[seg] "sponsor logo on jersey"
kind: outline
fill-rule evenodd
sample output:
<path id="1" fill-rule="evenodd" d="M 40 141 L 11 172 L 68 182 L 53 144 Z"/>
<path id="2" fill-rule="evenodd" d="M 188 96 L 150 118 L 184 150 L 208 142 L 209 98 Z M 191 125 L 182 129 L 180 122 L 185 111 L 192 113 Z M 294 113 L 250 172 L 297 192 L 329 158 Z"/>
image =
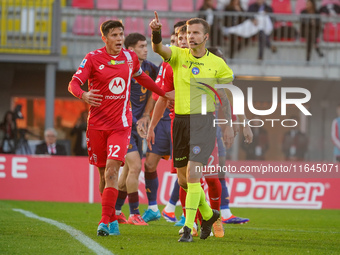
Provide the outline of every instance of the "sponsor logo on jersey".
<path id="1" fill-rule="evenodd" d="M 192 69 L 192 73 L 195 75 L 199 74 L 200 71 L 199 68 L 195 67 L 193 68 Z"/>
<path id="2" fill-rule="evenodd" d="M 161 77 L 158 77 L 155 82 L 155 83 L 159 83 L 161 79 L 159 78 Z"/>
<path id="3" fill-rule="evenodd" d="M 118 65 L 126 63 L 125 62 L 125 60 L 119 61 L 113 60 L 111 60 L 107 63 L 110 65 Z"/>
<path id="4" fill-rule="evenodd" d="M 183 64 L 182 67 L 187 69 L 188 67 L 187 66 Z"/>
<path id="5" fill-rule="evenodd" d="M 75 73 L 77 74 L 81 74 L 82 72 L 82 70 L 79 70 Z"/>
<path id="6" fill-rule="evenodd" d="M 128 65 L 130 69 L 133 69 L 133 60 L 128 60 Z"/>
<path id="7" fill-rule="evenodd" d="M 87 59 L 83 59 L 83 60 L 80 65 L 81 68 L 84 68 L 87 61 Z"/>
<path id="8" fill-rule="evenodd" d="M 109 84 L 109 88 L 112 93 L 117 95 L 122 93 L 124 90 L 126 85 L 124 79 L 120 78 L 121 77 L 117 77 L 113 79 L 112 79 L 110 83 Z"/>
<path id="9" fill-rule="evenodd" d="M 104 65 L 100 65 L 99 68 L 100 70 L 104 69 L 105 66 Z"/>
<path id="10" fill-rule="evenodd" d="M 115 96 L 114 95 L 108 96 L 109 95 L 105 96 L 105 99 L 113 100 L 118 99 L 125 99 L 126 98 L 124 94 L 123 95 Z"/>

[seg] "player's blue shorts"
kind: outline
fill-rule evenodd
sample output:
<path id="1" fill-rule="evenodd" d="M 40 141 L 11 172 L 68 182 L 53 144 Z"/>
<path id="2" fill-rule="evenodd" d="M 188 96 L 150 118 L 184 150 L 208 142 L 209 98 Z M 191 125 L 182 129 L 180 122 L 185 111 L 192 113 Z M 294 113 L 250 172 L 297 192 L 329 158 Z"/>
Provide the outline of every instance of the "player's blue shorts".
<path id="1" fill-rule="evenodd" d="M 134 126 L 133 124 L 131 134 L 130 141 L 127 153 L 135 151 L 138 151 L 140 155 L 140 158 L 144 157 L 143 156 L 143 139 L 139 136 L 137 132 L 135 124 Z"/>
<path id="2" fill-rule="evenodd" d="M 222 136 L 222 131 L 220 127 L 221 126 L 217 126 L 216 135 L 218 147 L 218 156 L 221 157 L 225 157 L 226 155 L 226 149 Z"/>
<path id="3" fill-rule="evenodd" d="M 156 127 L 154 131 L 155 133 L 155 142 L 152 146 L 152 150 L 151 151 L 148 147 L 147 152 L 151 152 L 161 156 L 168 156 L 172 155 L 172 151 L 171 130 L 171 120 L 160 120 Z"/>

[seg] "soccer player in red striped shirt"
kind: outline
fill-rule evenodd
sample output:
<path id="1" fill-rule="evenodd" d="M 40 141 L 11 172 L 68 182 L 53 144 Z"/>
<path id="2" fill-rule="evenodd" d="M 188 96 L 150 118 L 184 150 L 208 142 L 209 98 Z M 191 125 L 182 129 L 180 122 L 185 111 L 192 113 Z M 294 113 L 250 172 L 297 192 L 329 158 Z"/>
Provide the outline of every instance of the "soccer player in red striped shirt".
<path id="1" fill-rule="evenodd" d="M 167 94 L 158 87 L 151 78 L 142 71 L 137 55 L 132 51 L 123 49 L 124 35 L 124 25 L 119 21 L 108 20 L 101 24 L 102 39 L 105 44 L 104 47 L 88 53 L 81 63 L 77 71 L 72 78 L 68 88 L 73 95 L 81 99 L 90 105 L 87 129 L 87 144 L 90 163 L 98 167 L 100 175 L 100 192 L 102 195 L 102 217 L 99 223 L 97 231 L 97 235 L 103 236 L 120 234 L 114 207 L 117 199 L 118 191 L 118 174 L 120 166 L 124 165 L 126 152 L 128 148 L 131 132 L 132 118 L 130 102 L 130 95 L 131 77 L 135 78 L 139 84 L 162 96 L 173 99 L 168 92 Z M 86 81 L 88 79 L 88 92 L 83 91 L 81 87 Z"/>

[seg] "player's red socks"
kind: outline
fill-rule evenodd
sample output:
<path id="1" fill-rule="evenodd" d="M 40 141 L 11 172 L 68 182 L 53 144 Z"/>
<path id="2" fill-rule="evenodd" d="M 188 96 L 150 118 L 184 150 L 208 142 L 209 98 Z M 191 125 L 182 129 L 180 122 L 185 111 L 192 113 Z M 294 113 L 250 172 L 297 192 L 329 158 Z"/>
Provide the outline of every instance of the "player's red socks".
<path id="1" fill-rule="evenodd" d="M 112 215 L 114 214 L 115 216 L 115 211 L 114 207 L 117 199 L 118 194 L 118 190 L 112 187 L 107 187 L 109 188 L 105 188 L 102 195 L 102 216 L 100 223 L 108 224 Z"/>
<path id="2" fill-rule="evenodd" d="M 180 188 L 179 193 L 179 197 L 182 207 L 182 211 L 183 209 L 184 216 L 186 216 L 185 204 L 187 192 L 181 187 Z"/>
<path id="3" fill-rule="evenodd" d="M 220 182 L 218 178 L 213 177 L 209 178 L 209 177 L 204 179 L 206 180 L 208 187 L 208 191 L 210 202 L 211 208 L 219 211 L 220 210 L 221 198 L 222 187 Z"/>

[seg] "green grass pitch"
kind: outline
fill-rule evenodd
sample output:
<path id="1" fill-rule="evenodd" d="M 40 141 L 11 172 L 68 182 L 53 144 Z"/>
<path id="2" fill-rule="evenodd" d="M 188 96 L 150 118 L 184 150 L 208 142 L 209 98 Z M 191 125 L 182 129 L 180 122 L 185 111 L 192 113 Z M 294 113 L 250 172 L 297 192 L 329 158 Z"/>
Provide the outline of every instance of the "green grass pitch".
<path id="1" fill-rule="evenodd" d="M 38 202 L 8 201 L 0 201 L 0 254 L 95 254 L 93 252 L 66 232 L 54 226 L 36 219 L 29 218 L 22 214 L 12 210 L 16 208 L 29 211 L 41 217 L 52 219 L 81 231 L 87 236 L 114 254 L 340 254 L 340 210 L 305 210 L 233 208 L 232 212 L 237 216 L 250 218 L 250 222 L 243 225 L 224 225 L 225 231 L 224 238 L 210 237 L 206 240 L 200 240 L 199 237 L 194 237 L 194 243 L 177 243 L 179 227 L 175 227 L 162 218 L 158 221 L 152 222 L 147 226 L 120 225 L 121 236 L 114 236 L 100 237 L 96 236 L 97 225 L 100 218 L 101 204 Z M 123 206 L 123 212 L 128 216 L 128 205 Z M 140 205 L 141 213 L 146 209 L 146 205 Z M 179 218 L 181 210 L 178 206 L 176 213 Z"/>

